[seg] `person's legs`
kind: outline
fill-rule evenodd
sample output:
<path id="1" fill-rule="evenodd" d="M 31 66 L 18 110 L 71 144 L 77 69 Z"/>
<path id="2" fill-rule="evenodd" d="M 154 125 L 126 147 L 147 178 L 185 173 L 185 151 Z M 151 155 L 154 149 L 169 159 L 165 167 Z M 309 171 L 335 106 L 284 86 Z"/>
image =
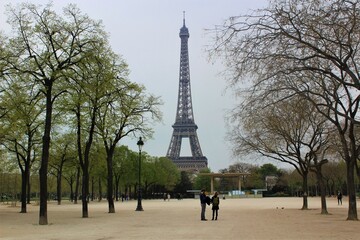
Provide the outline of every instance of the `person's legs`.
<path id="1" fill-rule="evenodd" d="M 206 204 L 201 204 L 201 220 L 205 220 L 205 214 Z"/>
<path id="2" fill-rule="evenodd" d="M 217 220 L 218 216 L 218 209 L 216 209 L 216 216 L 215 220 Z"/>

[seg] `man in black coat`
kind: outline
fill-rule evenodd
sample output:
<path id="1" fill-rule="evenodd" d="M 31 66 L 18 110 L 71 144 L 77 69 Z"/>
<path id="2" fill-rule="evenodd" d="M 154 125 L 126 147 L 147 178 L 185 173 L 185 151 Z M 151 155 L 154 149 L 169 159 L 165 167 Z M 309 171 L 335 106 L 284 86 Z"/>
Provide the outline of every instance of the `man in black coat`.
<path id="1" fill-rule="evenodd" d="M 201 220 L 203 221 L 207 221 L 206 217 L 205 219 L 205 214 L 207 201 L 207 197 L 204 189 L 202 189 L 201 192 L 200 196 L 201 210 Z"/>

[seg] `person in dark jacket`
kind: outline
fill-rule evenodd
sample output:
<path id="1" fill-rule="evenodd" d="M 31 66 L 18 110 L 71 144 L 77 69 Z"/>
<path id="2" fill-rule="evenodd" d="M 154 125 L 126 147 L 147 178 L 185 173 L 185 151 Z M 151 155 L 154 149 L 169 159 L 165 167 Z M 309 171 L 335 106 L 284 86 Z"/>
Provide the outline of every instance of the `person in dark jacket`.
<path id="1" fill-rule="evenodd" d="M 342 194 L 339 190 L 337 194 L 338 205 L 342 205 Z"/>
<path id="2" fill-rule="evenodd" d="M 215 220 L 217 220 L 218 216 L 218 212 L 219 208 L 220 200 L 218 196 L 218 192 L 215 192 L 213 197 L 211 198 L 212 208 L 212 220 L 214 220 L 214 216 L 215 216 Z"/>
<path id="3" fill-rule="evenodd" d="M 201 221 L 207 221 L 206 217 L 205 219 L 205 214 L 207 201 L 207 197 L 204 189 L 202 189 L 201 192 L 200 196 L 201 210 Z"/>

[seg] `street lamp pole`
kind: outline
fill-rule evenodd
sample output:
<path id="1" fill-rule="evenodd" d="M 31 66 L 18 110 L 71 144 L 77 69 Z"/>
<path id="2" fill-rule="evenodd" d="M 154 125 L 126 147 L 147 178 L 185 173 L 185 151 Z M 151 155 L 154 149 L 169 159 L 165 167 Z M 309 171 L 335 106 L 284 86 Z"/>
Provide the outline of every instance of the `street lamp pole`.
<path id="1" fill-rule="evenodd" d="M 139 159 L 138 176 L 138 201 L 136 211 L 143 211 L 142 203 L 141 189 L 141 153 L 142 147 L 144 144 L 141 137 L 140 137 L 137 143 L 139 150 Z"/>

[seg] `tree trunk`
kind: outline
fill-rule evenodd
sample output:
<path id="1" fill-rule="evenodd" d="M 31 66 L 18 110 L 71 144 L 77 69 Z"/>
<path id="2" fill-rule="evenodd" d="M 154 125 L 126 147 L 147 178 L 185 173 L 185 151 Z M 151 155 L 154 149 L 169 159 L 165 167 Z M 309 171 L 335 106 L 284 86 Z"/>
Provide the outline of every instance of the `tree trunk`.
<path id="1" fill-rule="evenodd" d="M 354 170 L 355 164 L 353 160 L 350 160 L 346 162 L 347 170 L 347 188 L 349 203 L 348 211 L 348 215 L 347 220 L 358 220 L 357 213 L 356 195 L 355 186 Z"/>
<path id="2" fill-rule="evenodd" d="M 21 191 L 21 209 L 20 213 L 25 213 L 27 212 L 27 208 L 26 206 L 27 204 L 26 199 L 27 201 L 26 196 L 27 190 L 26 192 L 27 186 L 27 169 L 25 165 L 25 169 L 21 171 L 22 178 Z"/>
<path id="3" fill-rule="evenodd" d="M 73 202 L 74 201 L 74 197 L 73 182 L 73 176 L 71 176 L 70 179 L 69 183 L 70 191 L 70 201 Z"/>
<path id="4" fill-rule="evenodd" d="M 118 201 L 120 196 L 120 190 L 119 192 L 120 184 L 120 175 L 116 177 L 116 184 L 115 182 L 116 186 L 115 188 L 116 190 L 116 201 Z"/>
<path id="5" fill-rule="evenodd" d="M 62 171 L 60 171 L 62 170 L 58 171 L 57 176 L 57 201 L 58 205 L 61 205 L 61 194 L 62 190 L 61 186 L 62 182 L 61 179 L 62 181 Z"/>
<path id="6" fill-rule="evenodd" d="M 27 204 L 30 204 L 31 200 L 31 191 L 30 176 L 30 167 L 27 175 Z"/>
<path id="7" fill-rule="evenodd" d="M 109 210 L 109 213 L 115 213 L 115 209 L 113 195 L 113 167 L 112 169 L 113 156 L 114 148 L 110 148 L 110 149 L 107 153 L 107 168 L 108 172 L 107 183 L 107 194 Z"/>
<path id="8" fill-rule="evenodd" d="M 84 218 L 88 218 L 88 203 L 89 185 L 89 179 L 88 166 L 86 165 L 83 169 L 82 193 L 82 217 Z"/>
<path id="9" fill-rule="evenodd" d="M 77 114 L 77 129 L 78 127 L 77 134 L 77 141 L 79 160 L 82 170 L 83 174 L 82 189 L 83 219 L 88 217 L 88 209 L 89 187 L 89 182 L 90 180 L 89 175 L 90 153 L 91 147 L 92 145 L 95 126 L 96 112 L 95 108 L 93 108 L 92 111 L 91 124 L 89 132 L 88 139 L 86 142 L 85 147 L 84 155 L 82 158 L 82 153 L 81 148 L 82 144 L 81 137 L 81 118 L 80 109 L 78 109 Z M 77 107 L 80 108 L 80 106 Z"/>
<path id="10" fill-rule="evenodd" d="M 326 200 L 326 190 L 324 180 L 321 171 L 321 166 L 318 166 L 316 169 L 316 175 L 318 184 L 320 189 L 321 203 L 321 214 L 328 214 Z"/>
<path id="11" fill-rule="evenodd" d="M 91 201 L 94 201 L 95 195 L 94 191 L 95 187 L 94 184 L 95 186 L 95 181 L 93 176 L 91 179 Z"/>
<path id="12" fill-rule="evenodd" d="M 52 105 L 52 92 L 51 94 L 52 87 L 52 83 L 47 83 L 46 102 L 46 110 L 45 123 L 43 139 L 42 138 L 43 144 L 42 151 L 41 166 L 39 171 L 40 189 L 40 198 L 39 225 L 48 225 L 47 210 L 47 201 L 48 197 L 47 180 L 48 169 L 49 155 L 50 142 L 51 140 L 50 135 L 51 131 Z"/>
<path id="13" fill-rule="evenodd" d="M 98 201 L 100 202 L 102 199 L 102 189 L 101 178 L 99 175 L 99 188 L 98 186 L 99 190 L 99 197 Z"/>
<path id="14" fill-rule="evenodd" d="M 47 150 L 43 149 L 43 155 L 41 163 L 41 167 L 39 171 L 40 187 L 40 201 L 39 206 L 40 204 L 39 219 L 39 224 L 42 225 L 48 225 L 47 212 L 47 201 L 48 197 L 47 184 L 48 161 L 48 149 Z M 45 143 L 50 141 L 50 138 L 44 136 L 44 143 L 45 146 L 42 148 L 48 148 L 49 144 Z"/>
<path id="15" fill-rule="evenodd" d="M 78 204 L 77 203 L 79 197 L 78 192 L 79 194 L 80 177 L 80 168 L 78 165 L 77 169 L 76 182 L 75 187 L 74 200 L 74 204 Z"/>
<path id="16" fill-rule="evenodd" d="M 308 210 L 308 191 L 307 174 L 305 173 L 302 175 L 303 179 L 303 205 L 301 209 L 304 210 Z"/>

